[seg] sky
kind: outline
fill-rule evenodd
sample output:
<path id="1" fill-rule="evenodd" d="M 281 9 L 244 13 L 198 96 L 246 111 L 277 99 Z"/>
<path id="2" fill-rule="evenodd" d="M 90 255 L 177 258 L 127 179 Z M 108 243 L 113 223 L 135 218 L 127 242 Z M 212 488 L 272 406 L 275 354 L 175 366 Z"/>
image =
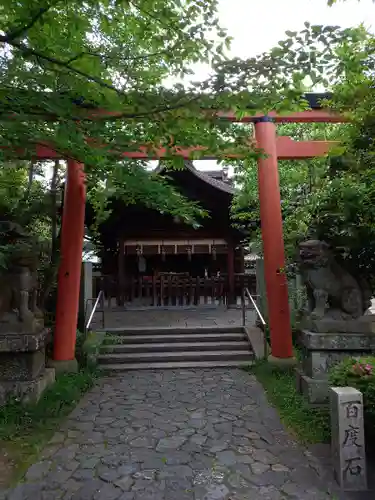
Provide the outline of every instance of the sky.
<path id="1" fill-rule="evenodd" d="M 221 24 L 228 29 L 229 33 L 233 38 L 231 55 L 246 58 L 268 50 L 277 44 L 279 40 L 284 39 L 286 30 L 297 31 L 304 29 L 304 22 L 307 21 L 313 24 L 338 25 L 344 27 L 351 27 L 364 23 L 367 28 L 375 27 L 375 4 L 370 0 L 349 0 L 337 3 L 331 7 L 327 7 L 327 0 L 219 0 Z"/>
<path id="2" fill-rule="evenodd" d="M 352 0 L 340 1 L 331 7 L 327 7 L 327 0 L 219 0 L 219 13 L 221 25 L 227 29 L 229 34 L 233 39 L 230 52 L 230 56 L 245 58 L 251 57 L 266 51 L 277 45 L 279 41 L 286 38 L 285 30 L 298 31 L 304 29 L 304 21 L 319 25 L 332 25 L 344 27 L 354 27 L 363 23 L 370 31 L 375 32 L 375 3 L 371 0 Z M 198 168 L 204 170 L 217 168 L 216 161 L 200 161 L 194 163 Z M 195 80 L 207 78 L 207 67 L 201 66 L 196 68 Z"/>

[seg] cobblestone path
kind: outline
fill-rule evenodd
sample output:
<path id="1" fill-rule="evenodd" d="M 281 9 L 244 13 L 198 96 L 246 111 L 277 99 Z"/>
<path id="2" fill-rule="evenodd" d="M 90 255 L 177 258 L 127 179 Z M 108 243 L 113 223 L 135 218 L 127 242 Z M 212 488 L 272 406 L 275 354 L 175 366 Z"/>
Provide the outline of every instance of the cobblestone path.
<path id="1" fill-rule="evenodd" d="M 45 450 L 41 460 L 28 470 L 25 481 L 3 497 L 9 500 L 228 500 L 275 500 L 288 499 L 313 500 L 342 498 L 328 493 L 329 484 L 317 459 L 297 445 L 284 430 L 274 409 L 269 406 L 259 383 L 250 375 L 241 370 L 214 370 L 154 371 L 125 373 L 121 378 L 106 378 L 86 396 Z"/>

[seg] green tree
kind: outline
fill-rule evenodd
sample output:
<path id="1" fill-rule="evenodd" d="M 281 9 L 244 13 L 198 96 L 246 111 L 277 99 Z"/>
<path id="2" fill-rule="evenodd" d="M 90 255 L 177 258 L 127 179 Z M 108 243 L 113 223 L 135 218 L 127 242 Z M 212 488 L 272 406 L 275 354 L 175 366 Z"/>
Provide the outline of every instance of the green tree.
<path id="1" fill-rule="evenodd" d="M 166 146 L 199 144 L 221 158 L 229 141 L 233 150 L 244 153 L 249 149 L 243 129 L 217 119 L 215 111 L 219 109 L 235 109 L 239 115 L 246 111 L 264 111 L 274 107 L 279 110 L 300 107 L 304 88 L 302 81 L 306 74 L 316 79 L 316 66 L 321 61 L 283 59 L 282 55 L 293 55 L 290 38 L 269 53 L 246 61 L 236 60 L 227 61 L 223 54 L 230 41 L 225 31 L 217 24 L 217 0 L 91 0 L 83 3 L 77 0 L 6 0 L 1 4 L 0 43 L 2 47 L 0 83 L 0 145 L 3 156 L 14 156 L 13 148 L 18 145 L 30 150 L 44 142 L 53 143 L 57 151 L 68 154 L 85 163 L 91 197 L 103 212 L 107 196 L 129 196 L 128 184 L 139 187 L 129 201 L 142 200 L 158 208 L 161 200 L 169 200 L 164 207 L 193 219 L 196 209 L 174 194 L 171 188 L 145 172 L 145 162 L 118 159 L 122 151 L 136 149 L 142 144 Z M 188 83 L 191 63 L 208 62 L 213 66 L 212 76 L 203 82 Z M 165 77 L 186 77 L 184 82 L 165 88 Z M 349 30 L 336 31 L 337 38 L 349 37 Z M 97 113 L 98 108 L 112 113 L 110 119 Z M 322 34 L 311 30 L 314 41 Z M 175 158 L 175 165 L 182 164 Z M 202 114 L 202 108 L 209 112 Z"/>
<path id="2" fill-rule="evenodd" d="M 300 82 L 301 86 L 307 85 L 302 74 L 308 74 L 314 83 L 321 83 L 334 94 L 329 102 L 323 103 L 334 112 L 341 114 L 350 122 L 346 125 L 331 127 L 325 135 L 325 139 L 339 139 L 342 145 L 333 151 L 329 158 L 310 162 L 313 168 L 314 176 L 311 183 L 311 173 L 305 168 L 297 168 L 296 163 L 292 164 L 280 162 L 281 193 L 283 202 L 282 206 L 287 247 L 292 250 L 299 239 L 312 236 L 327 240 L 335 246 L 342 248 L 342 255 L 356 272 L 364 273 L 373 282 L 375 275 L 375 229 L 374 149 L 375 121 L 373 117 L 375 105 L 374 79 L 375 71 L 375 38 L 361 27 L 347 31 L 334 27 L 311 26 L 305 22 L 305 28 L 301 33 L 287 32 L 288 40 L 282 42 L 268 54 L 269 67 L 273 67 L 276 75 L 281 75 L 284 70 L 287 77 L 280 76 L 277 86 Z M 257 219 L 257 205 L 255 189 L 256 172 L 251 162 L 239 172 L 246 187 L 236 201 L 235 209 L 243 219 Z M 250 214 L 237 209 L 245 207 L 248 199 L 254 199 Z M 304 130 L 301 126 L 296 126 L 287 133 Z M 280 127 L 281 133 L 286 133 L 289 126 Z M 315 138 L 310 128 L 310 138 Z M 282 58 L 280 64 L 275 56 Z"/>
<path id="3" fill-rule="evenodd" d="M 337 247 L 341 247 L 348 262 L 355 270 L 365 273 L 370 280 L 374 282 L 375 272 L 375 183 L 374 141 L 375 125 L 374 115 L 375 101 L 374 77 L 375 73 L 375 36 L 364 32 L 353 44 L 351 40 L 342 40 L 333 53 L 334 59 L 329 62 L 336 70 L 331 77 L 332 100 L 328 104 L 333 110 L 347 117 L 350 121 L 342 138 L 341 156 L 332 159 L 320 189 L 316 191 L 299 215 L 310 218 L 310 228 L 318 237 L 325 238 Z M 328 37 L 327 42 L 333 40 Z"/>
<path id="4" fill-rule="evenodd" d="M 301 32 L 286 32 L 287 37 L 269 52 L 246 60 L 226 59 L 223 53 L 230 40 L 217 23 L 217 0 L 90 0 L 86 2 L 54 0 L 6 0 L 1 6 L 0 138 L 0 149 L 3 157 L 11 159 L 17 146 L 22 145 L 27 151 L 46 141 L 53 143 L 56 149 L 85 163 L 88 180 L 89 199 L 101 214 L 105 214 L 105 204 L 109 196 L 119 196 L 131 203 L 142 202 L 192 221 L 200 208 L 185 200 L 168 185 L 146 171 L 144 162 L 120 159 L 121 151 L 138 149 L 139 144 L 164 147 L 201 145 L 220 158 L 224 158 L 228 143 L 234 152 L 243 153 L 242 172 L 248 172 L 255 156 L 248 143 L 249 129 L 217 119 L 216 110 L 234 109 L 240 118 L 243 113 L 294 110 L 304 106 L 303 93 L 319 84 L 334 91 L 335 97 L 329 105 L 352 120 L 353 134 L 371 120 L 373 105 L 373 66 L 374 40 L 363 28 L 343 29 L 333 26 L 317 26 L 307 23 Z M 308 168 L 302 169 L 300 179 L 291 166 L 281 172 L 286 179 L 283 186 L 284 213 L 291 212 L 299 226 L 311 227 L 310 213 L 301 212 L 297 221 L 297 194 L 309 180 Z M 191 63 L 210 62 L 213 74 L 205 82 L 177 84 L 165 87 L 165 77 L 188 77 Z M 356 162 L 371 161 L 371 150 L 359 153 L 349 135 L 344 145 Z M 321 211 L 323 194 L 303 196 Z M 328 193 L 330 177 L 322 175 L 325 183 L 312 193 Z M 113 113 L 109 119 L 96 112 L 100 108 Z M 182 164 L 174 157 L 172 166 L 177 167 Z"/>
<path id="5" fill-rule="evenodd" d="M 218 131 L 203 127 L 203 120 L 197 112 L 201 93 L 209 88 L 210 82 L 193 85 L 174 85 L 169 91 L 161 84 L 166 77 L 186 76 L 190 73 L 189 66 L 195 62 L 220 60 L 224 44 L 230 43 L 226 33 L 218 25 L 216 14 L 217 1 L 143 0 L 91 0 L 82 3 L 76 0 L 34 0 L 22 1 L 8 0 L 1 5 L 0 43 L 2 47 L 0 87 L 1 119 L 0 145 L 4 156 L 12 156 L 11 148 L 19 144 L 31 150 L 38 144 L 51 142 L 57 151 L 68 154 L 85 163 L 88 176 L 88 183 L 92 185 L 91 196 L 96 198 L 98 208 L 109 194 L 114 195 L 114 187 L 122 186 L 118 193 L 123 196 L 127 183 L 138 187 L 132 198 L 140 196 L 150 204 L 159 205 L 161 199 L 166 200 L 163 207 L 186 212 L 189 219 L 194 215 L 195 209 L 175 195 L 171 188 L 146 174 L 143 168 L 145 162 L 133 161 L 119 162 L 119 155 L 122 151 L 138 149 L 139 144 L 168 146 L 174 140 L 184 144 L 198 142 L 198 138 L 213 145 L 218 136 Z M 85 119 L 90 112 L 92 117 L 96 109 L 104 109 L 113 114 L 110 120 L 97 114 L 94 121 Z M 112 182 L 101 182 L 110 177 Z"/>
<path id="6" fill-rule="evenodd" d="M 46 165 L 41 163 L 19 161 L 17 162 L 0 162 L 0 220 L 14 222 L 20 225 L 32 238 L 35 249 L 38 253 L 40 266 L 39 271 L 41 293 L 40 294 L 40 305 L 43 306 L 55 282 L 59 251 L 59 246 L 60 206 L 62 198 L 63 177 L 56 161 L 51 182 L 46 176 Z M 0 231 L 0 267 L 7 268 L 17 242 L 9 241 L 9 233 Z"/>
<path id="7" fill-rule="evenodd" d="M 304 161 L 288 160 L 279 161 L 279 168 L 281 207 L 284 224 L 284 233 L 287 256 L 292 259 L 295 254 L 295 247 L 299 240 L 307 236 L 311 223 L 311 213 L 307 202 L 320 191 L 329 170 L 329 162 L 327 158 L 316 158 Z M 235 196 L 232 208 L 232 216 L 235 225 L 244 228 L 248 227 L 247 238 L 260 248 L 261 242 L 257 168 L 257 158 L 252 158 L 235 167 L 235 179 L 240 188 Z M 279 135 L 286 135 L 295 140 L 336 140 L 342 131 L 335 125 L 321 124 L 287 124 L 279 125 L 277 131 Z"/>

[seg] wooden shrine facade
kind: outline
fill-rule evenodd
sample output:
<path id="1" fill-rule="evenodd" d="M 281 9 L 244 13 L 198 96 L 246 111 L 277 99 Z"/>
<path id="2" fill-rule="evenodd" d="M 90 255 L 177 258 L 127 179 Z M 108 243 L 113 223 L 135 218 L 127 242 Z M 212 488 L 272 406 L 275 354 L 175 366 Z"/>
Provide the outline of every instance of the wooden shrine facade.
<path id="1" fill-rule="evenodd" d="M 231 226 L 230 209 L 234 189 L 224 172 L 204 172 L 196 170 L 191 162 L 185 161 L 185 169 L 176 171 L 168 171 L 168 180 L 188 199 L 197 202 L 210 215 L 201 219 L 197 228 L 189 225 L 176 218 L 139 205 L 126 206 L 117 200 L 112 201 L 112 212 L 110 216 L 100 228 L 103 250 L 101 257 L 101 275 L 96 279 L 95 296 L 102 288 L 108 300 L 115 298 L 118 305 L 130 307 L 191 306 L 231 304 L 239 302 L 244 284 L 255 294 L 255 280 L 254 276 L 244 274 L 244 254 L 241 244 L 242 235 Z M 160 166 L 156 172 L 162 176 L 167 172 Z"/>

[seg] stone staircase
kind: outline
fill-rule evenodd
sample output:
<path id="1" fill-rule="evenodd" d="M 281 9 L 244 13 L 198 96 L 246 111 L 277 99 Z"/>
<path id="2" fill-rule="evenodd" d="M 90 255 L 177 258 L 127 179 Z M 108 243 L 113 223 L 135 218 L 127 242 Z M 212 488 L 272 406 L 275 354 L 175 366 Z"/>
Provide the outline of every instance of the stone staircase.
<path id="1" fill-rule="evenodd" d="M 254 360 L 254 355 L 244 327 L 224 326 L 226 327 L 192 327 L 178 328 L 174 327 L 138 328 L 108 329 L 98 360 L 100 369 L 110 373 L 124 370 L 194 368 L 250 366 Z"/>

